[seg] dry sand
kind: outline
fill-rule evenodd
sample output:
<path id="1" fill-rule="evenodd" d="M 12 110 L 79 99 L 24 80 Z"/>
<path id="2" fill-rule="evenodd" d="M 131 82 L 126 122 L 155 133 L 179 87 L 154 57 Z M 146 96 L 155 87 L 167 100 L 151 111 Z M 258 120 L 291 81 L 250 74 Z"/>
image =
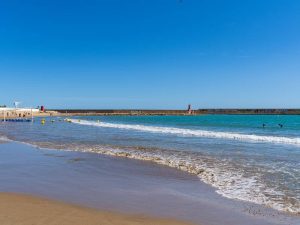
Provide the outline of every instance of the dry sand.
<path id="1" fill-rule="evenodd" d="M 142 225 L 176 225 L 191 224 L 169 219 L 162 219 L 154 218 L 138 215 L 127 215 L 119 213 L 106 212 L 74 205 L 64 203 L 43 198 L 20 194 L 10 193 L 0 193 L 0 224 L 3 225 L 118 225 Z"/>
<path id="2" fill-rule="evenodd" d="M 33 115 L 31 115 L 31 113 L 27 111 L 20 111 L 16 112 L 12 111 L 8 111 L 9 115 L 6 115 L 5 113 L 5 118 L 3 114 L 5 112 L 0 112 L 0 120 L 4 119 L 14 119 L 31 118 L 32 116 L 35 117 L 44 117 L 55 116 L 59 115 L 58 113 L 54 112 L 33 112 Z"/>

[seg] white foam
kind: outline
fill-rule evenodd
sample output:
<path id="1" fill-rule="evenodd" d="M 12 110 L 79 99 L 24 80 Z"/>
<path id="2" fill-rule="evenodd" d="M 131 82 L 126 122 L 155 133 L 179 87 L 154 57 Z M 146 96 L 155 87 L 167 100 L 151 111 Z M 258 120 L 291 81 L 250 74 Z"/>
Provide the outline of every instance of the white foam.
<path id="1" fill-rule="evenodd" d="M 209 156 L 193 152 L 186 153 L 174 150 L 150 149 L 144 149 L 128 147 L 114 147 L 97 145 L 77 144 L 79 143 L 69 144 L 57 144 L 49 142 L 33 142 L 28 144 L 49 149 L 58 149 L 68 151 L 72 151 L 89 152 L 113 156 L 130 158 L 138 160 L 149 161 L 159 164 L 175 168 L 196 175 L 204 182 L 211 185 L 216 188 L 216 192 L 224 197 L 246 201 L 267 206 L 277 210 L 296 214 L 300 214 L 300 201 L 298 197 L 288 200 L 287 196 L 281 191 L 272 186 L 267 187 L 264 183 L 262 178 L 258 174 L 249 176 L 245 176 L 245 173 L 242 168 L 232 166 L 230 162 L 213 158 Z"/>
<path id="2" fill-rule="evenodd" d="M 245 176 L 242 168 L 232 167 L 229 162 L 222 160 L 218 160 L 205 155 L 199 155 L 196 153 L 185 154 L 177 151 L 159 150 L 152 149 L 150 150 L 141 150 L 129 148 L 113 148 L 102 146 L 69 146 L 69 149 L 73 149 L 78 151 L 98 153 L 108 155 L 155 162 L 156 163 L 179 169 L 196 175 L 204 182 L 211 185 L 217 189 L 216 192 L 221 195 L 228 198 L 242 200 L 264 205 L 278 210 L 298 214 L 300 213 L 300 202 L 297 197 L 290 201 L 287 201 L 285 193 L 276 189 L 276 187 L 266 187 L 260 175 Z"/>
<path id="3" fill-rule="evenodd" d="M 9 139 L 5 136 L 1 136 L 0 134 L 0 142 L 8 142 L 11 140 Z"/>
<path id="4" fill-rule="evenodd" d="M 254 142 L 259 142 L 276 143 L 283 144 L 300 145 L 300 138 L 294 138 L 278 136 L 266 136 L 250 134 L 246 134 L 227 132 L 216 131 L 198 130 L 186 129 L 170 127 L 149 126 L 141 125 L 117 124 L 111 123 L 82 120 L 71 119 L 72 123 L 83 125 L 95 126 L 107 128 L 113 128 L 131 130 L 142 131 L 144 132 L 159 133 L 176 135 L 189 136 L 201 137 L 214 138 L 227 139 L 243 141 Z"/>

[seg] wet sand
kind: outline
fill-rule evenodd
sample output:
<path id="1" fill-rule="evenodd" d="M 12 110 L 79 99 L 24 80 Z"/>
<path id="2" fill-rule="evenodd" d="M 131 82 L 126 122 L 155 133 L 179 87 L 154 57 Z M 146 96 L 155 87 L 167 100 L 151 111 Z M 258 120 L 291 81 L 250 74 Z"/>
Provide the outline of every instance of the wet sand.
<path id="1" fill-rule="evenodd" d="M 111 218 L 128 218 L 124 221 L 144 219 L 143 224 L 161 224 L 156 222 L 161 221 L 165 224 L 170 220 L 157 220 L 152 218 L 169 218 L 174 225 L 174 221 L 185 221 L 197 224 L 212 225 L 236 225 L 240 224 L 247 225 L 299 224 L 299 217 L 286 215 L 264 207 L 239 201 L 224 198 L 215 193 L 214 189 L 200 181 L 196 176 L 171 168 L 137 160 L 119 158 L 90 153 L 41 149 L 19 143 L 9 142 L 0 145 L 0 193 L 18 193 L 27 195 L 0 195 L 0 219 L 7 219 L 20 218 L 20 222 L 27 222 L 27 216 L 35 216 L 42 221 L 53 219 L 52 224 L 59 224 L 55 218 L 69 218 L 68 206 L 71 211 L 79 208 L 78 214 L 84 216 L 88 215 L 95 219 L 108 215 L 107 220 L 112 222 Z M 38 215 L 51 209 L 54 211 L 43 218 Z M 33 207 L 32 214 L 22 212 L 29 207 Z M 38 206 L 44 206 L 35 210 L 35 206 L 29 202 L 36 202 Z M 5 223 L 0 220 L 0 224 L 19 224 L 14 221 Z M 28 196 L 28 195 L 51 199 L 51 201 Z M 126 216 L 129 215 L 146 215 L 147 218 L 139 216 Z M 53 210 L 58 206 L 61 212 Z M 48 224 L 39 222 L 30 224 Z M 22 205 L 25 201 L 28 205 Z M 25 218 L 21 219 L 22 214 Z M 20 207 L 18 211 L 16 207 Z"/>
<path id="2" fill-rule="evenodd" d="M 64 203 L 43 198 L 33 197 L 33 196 L 10 193 L 0 193 L 0 224 L 5 225 L 32 225 L 36 224 L 51 225 L 81 225 L 85 224 L 94 225 L 143 225 L 141 224 L 148 225 L 158 224 L 165 225 L 188 225 L 188 223 L 181 222 L 169 219 L 159 219 L 138 215 L 127 215 L 118 213 L 106 212 Z"/>

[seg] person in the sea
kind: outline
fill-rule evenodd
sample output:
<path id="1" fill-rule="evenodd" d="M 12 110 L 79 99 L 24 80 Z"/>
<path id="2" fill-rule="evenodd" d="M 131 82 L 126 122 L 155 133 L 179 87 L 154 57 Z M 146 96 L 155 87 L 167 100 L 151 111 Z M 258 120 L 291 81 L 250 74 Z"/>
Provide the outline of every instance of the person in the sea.
<path id="1" fill-rule="evenodd" d="M 262 127 L 265 128 L 266 124 L 262 124 Z"/>
<path id="2" fill-rule="evenodd" d="M 278 124 L 278 125 L 281 129 L 283 126 L 283 124 Z"/>

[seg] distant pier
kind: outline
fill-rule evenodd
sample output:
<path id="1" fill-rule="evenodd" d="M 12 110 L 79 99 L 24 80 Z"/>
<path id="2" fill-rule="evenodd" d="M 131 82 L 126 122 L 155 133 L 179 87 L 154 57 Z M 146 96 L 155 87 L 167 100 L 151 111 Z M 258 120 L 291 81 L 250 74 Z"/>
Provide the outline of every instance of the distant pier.
<path id="1" fill-rule="evenodd" d="M 200 109 L 192 110 L 192 114 L 189 110 L 160 110 L 138 109 L 117 109 L 119 110 L 113 109 L 51 109 L 51 111 L 54 111 L 61 115 L 194 115 L 217 114 L 241 115 L 300 115 L 300 109 Z"/>

